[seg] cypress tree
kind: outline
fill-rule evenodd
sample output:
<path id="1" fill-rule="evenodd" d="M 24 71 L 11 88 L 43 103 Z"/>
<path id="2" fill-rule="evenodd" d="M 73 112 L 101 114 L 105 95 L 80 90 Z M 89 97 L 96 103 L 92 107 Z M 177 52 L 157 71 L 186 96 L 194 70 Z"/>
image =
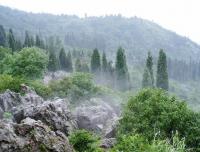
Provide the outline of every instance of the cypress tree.
<path id="1" fill-rule="evenodd" d="M 148 87 L 154 87 L 154 82 L 153 67 L 153 59 L 150 52 L 148 52 L 148 56 L 146 60 L 146 65 L 143 76 L 142 86 L 143 88 Z"/>
<path id="2" fill-rule="evenodd" d="M 68 64 L 67 66 L 68 62 L 67 64 L 67 58 L 66 54 L 64 50 L 64 48 L 62 48 L 59 54 L 59 56 L 60 66 L 61 70 L 68 71 Z"/>
<path id="3" fill-rule="evenodd" d="M 26 30 L 25 35 L 24 47 L 31 47 L 32 45 L 32 41 L 30 36 L 29 35 L 28 30 L 27 32 Z"/>
<path id="4" fill-rule="evenodd" d="M 39 35 L 36 35 L 35 45 L 40 48 L 41 48 L 41 41 Z"/>
<path id="5" fill-rule="evenodd" d="M 93 50 L 93 53 L 91 59 L 91 69 L 92 73 L 96 73 L 100 72 L 101 67 L 100 60 L 100 55 L 98 49 L 97 48 Z"/>
<path id="6" fill-rule="evenodd" d="M 18 39 L 17 39 L 15 44 L 16 46 L 16 50 L 19 51 L 22 49 L 22 44 L 20 40 Z"/>
<path id="7" fill-rule="evenodd" d="M 6 33 L 3 26 L 1 24 L 0 26 L 0 46 L 4 46 L 5 48 L 6 44 Z"/>
<path id="8" fill-rule="evenodd" d="M 167 65 L 167 61 L 165 52 L 161 49 L 159 53 L 159 56 L 157 64 L 157 73 L 156 82 L 156 86 L 159 88 L 161 88 L 165 90 L 168 90 L 169 86 L 168 81 L 168 76 Z"/>
<path id="9" fill-rule="evenodd" d="M 148 69 L 145 67 L 144 74 L 143 73 L 142 87 L 145 88 L 153 86 L 152 85 L 150 74 Z"/>
<path id="10" fill-rule="evenodd" d="M 107 67 L 108 65 L 106 56 L 105 51 L 102 56 L 102 68 L 103 72 L 107 72 Z"/>
<path id="11" fill-rule="evenodd" d="M 16 45 L 15 47 L 16 43 L 15 40 L 12 29 L 9 29 L 9 33 L 8 38 L 9 47 L 11 48 L 12 52 L 12 54 L 15 50 Z"/>
<path id="12" fill-rule="evenodd" d="M 119 47 L 117 52 L 116 61 L 115 67 L 116 73 L 117 82 L 118 88 L 123 90 L 128 88 L 129 77 L 127 65 L 126 60 L 125 52 L 123 48 L 121 47 Z"/>
<path id="13" fill-rule="evenodd" d="M 76 60 L 75 65 L 75 69 L 77 72 L 81 72 L 82 71 L 81 62 L 79 58 L 77 59 Z"/>
<path id="14" fill-rule="evenodd" d="M 54 52 L 52 51 L 50 51 L 49 57 L 48 70 L 52 72 L 54 72 L 58 70 L 59 68 L 59 64 L 56 56 Z"/>
<path id="15" fill-rule="evenodd" d="M 68 72 L 72 72 L 73 71 L 72 58 L 70 50 L 67 55 L 67 70 Z"/>

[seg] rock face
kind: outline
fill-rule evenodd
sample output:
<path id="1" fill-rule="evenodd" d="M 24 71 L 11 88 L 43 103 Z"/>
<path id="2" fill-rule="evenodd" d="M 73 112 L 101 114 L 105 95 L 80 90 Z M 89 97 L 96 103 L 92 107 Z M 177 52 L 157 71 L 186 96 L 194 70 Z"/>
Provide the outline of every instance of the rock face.
<path id="1" fill-rule="evenodd" d="M 28 117 L 29 117 L 35 120 L 40 120 L 45 124 L 51 127 L 54 131 L 58 130 L 61 131 L 67 135 L 75 128 L 76 128 L 76 123 L 72 116 L 66 101 L 63 99 L 57 99 L 53 101 L 46 101 L 36 106 L 32 104 L 25 107 L 23 107 L 15 112 L 14 113 L 14 118 L 18 124 L 21 120 L 22 120 Z"/>
<path id="2" fill-rule="evenodd" d="M 11 122 L 4 122 L 2 119 L 0 122 L 0 151 L 3 152 L 44 152 L 48 151 L 55 152 L 72 152 L 72 150 L 71 146 L 70 146 L 67 138 L 62 132 L 58 131 L 53 132 L 50 128 L 40 121 L 37 121 L 30 118 L 25 118 L 27 119 L 22 120 L 20 124 L 16 124 Z"/>
<path id="3" fill-rule="evenodd" d="M 77 120 L 77 124 L 79 129 L 85 129 L 91 131 L 93 131 L 99 133 L 99 132 L 103 133 L 103 136 L 107 138 L 108 136 L 109 138 L 115 136 L 115 129 L 118 118 L 118 116 L 114 109 L 107 103 L 102 100 L 103 99 L 97 98 L 93 98 L 89 103 L 89 104 L 82 105 L 76 108 L 75 111 L 75 115 Z"/>
<path id="4" fill-rule="evenodd" d="M 17 107 L 24 106 L 32 104 L 34 105 L 38 105 L 42 103 L 43 103 L 43 99 L 35 93 L 36 92 L 32 90 L 28 87 L 23 85 L 22 88 L 23 93 L 24 91 L 24 96 L 22 96 L 18 93 L 12 92 L 9 90 L 6 91 L 2 94 L 0 94 L 0 119 L 4 118 L 3 117 L 3 113 L 6 112 L 10 112 L 15 111 Z"/>

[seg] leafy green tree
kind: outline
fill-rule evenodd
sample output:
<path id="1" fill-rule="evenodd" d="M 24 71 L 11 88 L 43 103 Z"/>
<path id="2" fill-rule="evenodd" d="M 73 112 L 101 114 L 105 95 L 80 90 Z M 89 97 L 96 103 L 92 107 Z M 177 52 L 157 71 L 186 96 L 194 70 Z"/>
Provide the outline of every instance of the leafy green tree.
<path id="1" fill-rule="evenodd" d="M 97 48 L 93 50 L 93 53 L 91 59 L 91 69 L 92 73 L 96 73 L 100 72 L 101 69 L 100 56 L 98 49 Z"/>
<path id="2" fill-rule="evenodd" d="M 1 24 L 0 26 L 0 46 L 4 46 L 5 48 L 6 44 L 6 33 L 3 26 Z"/>
<path id="3" fill-rule="evenodd" d="M 102 56 L 102 70 L 104 73 L 107 72 L 108 65 L 106 56 L 105 51 Z"/>
<path id="4" fill-rule="evenodd" d="M 54 72 L 58 70 L 59 68 L 59 63 L 57 58 L 54 52 L 52 51 L 50 51 L 49 56 L 48 69 L 49 71 Z"/>
<path id="5" fill-rule="evenodd" d="M 185 103 L 179 100 L 174 97 L 169 96 L 166 92 L 161 89 L 144 89 L 138 94 L 134 97 L 130 98 L 122 115 L 122 119 L 120 120 L 120 124 L 118 129 L 119 131 L 119 135 L 126 135 L 138 133 L 145 137 L 149 142 L 153 141 L 155 135 L 160 139 L 171 138 L 173 134 L 177 131 L 180 137 L 185 139 L 186 147 L 194 149 L 195 152 L 200 150 L 200 127 L 196 127 L 200 125 L 200 114 L 194 112 L 189 109 Z"/>
<path id="6" fill-rule="evenodd" d="M 156 82 L 156 86 L 159 88 L 161 88 L 165 90 L 168 90 L 169 86 L 168 81 L 168 76 L 167 65 L 167 61 L 165 52 L 161 49 L 159 53 L 159 56 L 157 64 L 157 73 Z"/>
<path id="7" fill-rule="evenodd" d="M 16 44 L 14 36 L 12 29 L 9 29 L 8 39 L 9 47 L 11 48 L 12 52 L 12 54 L 15 50 L 16 46 L 15 47 Z"/>
<path id="8" fill-rule="evenodd" d="M 67 70 L 68 72 L 72 72 L 73 71 L 72 58 L 70 50 L 67 55 Z"/>
<path id="9" fill-rule="evenodd" d="M 123 90 L 128 88 L 129 79 L 129 75 L 127 66 L 125 52 L 123 48 L 121 47 L 119 47 L 117 53 L 116 60 L 115 69 L 116 73 L 117 85 L 118 88 Z"/>
<path id="10" fill-rule="evenodd" d="M 26 48 L 22 49 L 19 53 L 16 54 L 15 53 L 13 57 L 15 61 L 13 65 L 13 68 L 12 75 L 18 75 L 26 78 L 30 78 L 33 79 L 41 77 L 44 73 L 47 67 L 48 61 L 48 57 L 44 51 L 38 48 L 34 47 L 30 48 Z"/>
<path id="11" fill-rule="evenodd" d="M 74 149 L 78 152 L 103 152 L 99 147 L 98 142 L 98 138 L 90 133 L 90 132 L 83 130 L 79 130 L 77 131 L 76 131 L 70 135 L 69 140 L 71 144 L 72 144 Z"/>
<path id="12" fill-rule="evenodd" d="M 143 76 L 142 85 L 143 89 L 144 88 L 152 87 L 152 82 L 150 76 L 149 70 L 146 68 L 145 68 Z"/>

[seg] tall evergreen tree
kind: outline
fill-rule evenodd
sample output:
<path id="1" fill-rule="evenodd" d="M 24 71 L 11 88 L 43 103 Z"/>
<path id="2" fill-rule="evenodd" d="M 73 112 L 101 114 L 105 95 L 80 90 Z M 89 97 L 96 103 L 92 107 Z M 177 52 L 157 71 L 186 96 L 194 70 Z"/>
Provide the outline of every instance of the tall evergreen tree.
<path id="1" fill-rule="evenodd" d="M 100 56 L 98 49 L 97 48 L 93 50 L 93 53 L 91 59 L 91 69 L 92 73 L 96 73 L 100 72 L 101 69 Z"/>
<path id="2" fill-rule="evenodd" d="M 59 54 L 59 56 L 60 66 L 61 70 L 68 71 L 68 63 L 67 59 L 68 61 L 64 48 L 62 48 Z"/>
<path id="3" fill-rule="evenodd" d="M 145 88 L 153 86 L 152 85 L 150 74 L 148 69 L 145 67 L 144 74 L 143 73 L 142 87 Z"/>
<path id="4" fill-rule="evenodd" d="M 27 32 L 26 30 L 25 35 L 24 47 L 31 47 L 32 45 L 32 41 L 30 36 L 29 35 L 28 30 Z"/>
<path id="5" fill-rule="evenodd" d="M 128 70 L 126 60 L 125 52 L 123 48 L 121 47 L 119 47 L 117 52 L 116 61 L 115 67 L 116 73 L 117 82 L 118 88 L 123 90 L 128 88 L 129 78 Z"/>
<path id="6" fill-rule="evenodd" d="M 67 68 L 68 72 L 72 72 L 73 71 L 72 58 L 70 50 L 67 55 Z"/>
<path id="7" fill-rule="evenodd" d="M 148 87 L 154 87 L 154 82 L 153 67 L 153 59 L 150 52 L 148 52 L 148 56 L 146 60 L 146 64 L 143 76 L 142 86 L 143 88 Z"/>
<path id="8" fill-rule="evenodd" d="M 20 40 L 18 39 L 17 39 L 15 44 L 17 52 L 18 50 L 19 52 L 22 48 L 22 44 Z"/>
<path id="9" fill-rule="evenodd" d="M 105 52 L 104 52 L 102 56 L 102 70 L 103 72 L 107 72 L 107 67 L 108 69 L 107 65 L 108 66 L 107 60 Z"/>
<path id="10" fill-rule="evenodd" d="M 6 33 L 3 26 L 1 24 L 0 26 L 0 46 L 6 46 Z"/>
<path id="11" fill-rule="evenodd" d="M 54 52 L 52 51 L 50 51 L 49 58 L 48 69 L 49 71 L 54 72 L 58 70 L 59 69 L 59 65 L 58 60 Z"/>
<path id="12" fill-rule="evenodd" d="M 75 65 L 75 69 L 77 72 L 81 72 L 82 71 L 81 62 L 79 58 L 77 59 L 76 60 Z"/>
<path id="13" fill-rule="evenodd" d="M 8 39 L 9 47 L 11 48 L 12 52 L 12 54 L 15 50 L 16 46 L 15 47 L 16 44 L 14 36 L 12 29 L 9 29 Z"/>
<path id="14" fill-rule="evenodd" d="M 40 48 L 41 48 L 41 41 L 39 35 L 36 35 L 35 45 Z"/>
<path id="15" fill-rule="evenodd" d="M 161 88 L 165 90 L 168 90 L 169 86 L 168 81 L 168 76 L 167 65 L 167 61 L 165 52 L 161 49 L 159 53 L 159 56 L 157 64 L 157 73 L 156 82 L 156 86 L 159 88 Z"/>

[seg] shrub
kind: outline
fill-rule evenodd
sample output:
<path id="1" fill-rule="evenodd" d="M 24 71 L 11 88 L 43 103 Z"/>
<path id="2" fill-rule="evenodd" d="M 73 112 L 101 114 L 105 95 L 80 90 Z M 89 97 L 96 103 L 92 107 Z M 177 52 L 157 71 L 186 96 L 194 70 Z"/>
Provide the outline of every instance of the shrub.
<path id="1" fill-rule="evenodd" d="M 22 83 L 25 83 L 25 80 L 21 78 L 17 77 L 13 77 L 9 75 L 0 75 L 0 92 L 3 92 L 8 89 L 15 92 L 20 92 L 21 88 L 22 87 L 20 87 Z"/>
<path id="2" fill-rule="evenodd" d="M 19 52 L 15 53 L 14 55 L 10 55 L 10 54 L 5 57 L 1 63 L 2 71 L 3 73 L 10 74 L 14 76 L 19 76 L 27 78 L 34 79 L 42 76 L 47 66 L 48 62 L 48 57 L 45 53 L 44 50 L 34 47 L 30 48 L 24 48 Z"/>
<path id="3" fill-rule="evenodd" d="M 134 97 L 130 98 L 126 107 L 123 113 L 123 117 L 120 121 L 119 130 L 119 135 L 122 134 L 138 133 L 141 134 L 150 141 L 154 140 L 154 135 L 158 133 L 158 136 L 160 139 L 171 138 L 173 132 L 178 131 L 181 138 L 185 137 L 187 147 L 193 148 L 197 151 L 199 151 L 200 145 L 200 115 L 188 109 L 185 103 L 173 97 L 168 96 L 167 93 L 159 89 L 154 90 L 152 89 L 145 89 L 138 94 Z"/>
<path id="4" fill-rule="evenodd" d="M 73 103 L 76 101 L 78 101 L 83 98 L 87 98 L 91 97 L 91 96 L 96 94 L 98 90 L 97 88 L 92 81 L 92 77 L 90 74 L 86 73 L 76 73 L 69 77 L 65 77 L 64 79 L 58 81 L 54 81 L 50 82 L 49 86 L 52 90 L 55 96 L 64 97 L 68 96 L 71 100 L 71 101 L 75 101 Z"/>
<path id="5" fill-rule="evenodd" d="M 70 135 L 69 140 L 72 145 L 73 145 L 74 149 L 78 152 L 102 152 L 102 151 L 98 146 L 98 138 L 90 133 L 90 132 L 83 130 L 78 130 L 76 131 Z"/>
<path id="6" fill-rule="evenodd" d="M 171 144 L 169 140 L 154 140 L 154 141 L 150 143 L 142 136 L 138 134 L 136 134 L 132 136 L 130 135 L 124 135 L 120 138 L 115 146 L 111 151 L 112 152 L 123 152 L 121 151 L 128 152 L 186 152 L 184 140 L 179 140 L 179 137 L 178 139 L 177 134 L 173 137 L 171 142 Z"/>
<path id="7" fill-rule="evenodd" d="M 30 86 L 35 90 L 37 94 L 45 99 L 50 98 L 48 97 L 52 97 L 52 92 L 51 88 L 44 84 L 42 83 L 44 82 L 36 81 L 31 81 L 27 84 Z"/>

